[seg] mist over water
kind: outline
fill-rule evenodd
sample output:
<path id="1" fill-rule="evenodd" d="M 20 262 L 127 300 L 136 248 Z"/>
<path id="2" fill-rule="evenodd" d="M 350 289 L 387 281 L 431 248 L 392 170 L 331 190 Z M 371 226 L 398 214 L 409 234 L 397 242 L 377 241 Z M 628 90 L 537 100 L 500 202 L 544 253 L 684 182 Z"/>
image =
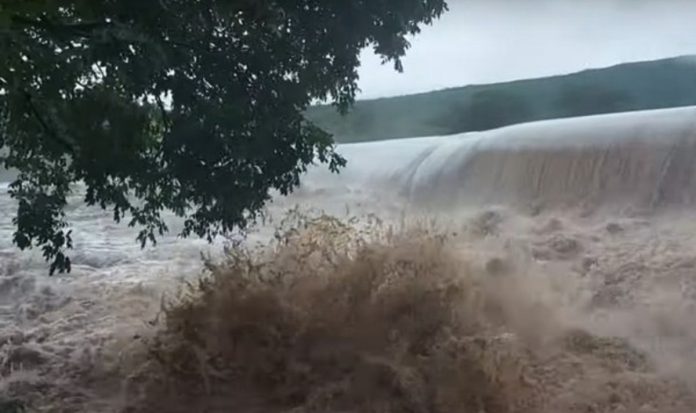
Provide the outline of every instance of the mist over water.
<path id="1" fill-rule="evenodd" d="M 481 133 L 338 146 L 350 163 L 339 176 L 317 168 L 306 175 L 303 185 L 292 197 L 278 198 L 268 207 L 268 218 L 227 256 L 223 254 L 224 239 L 211 244 L 167 236 L 155 248 L 139 249 L 133 230 L 114 224 L 109 213 L 79 205 L 79 187 L 68 210 L 75 230 L 74 273 L 50 278 L 38 251 L 19 253 L 11 246 L 13 204 L 5 193 L 0 199 L 0 391 L 34 404 L 38 411 L 93 412 L 265 411 L 460 412 L 693 412 L 696 408 L 696 336 L 691 325 L 696 313 L 696 225 L 693 214 L 696 143 L 696 107 L 542 122 Z M 162 293 L 171 298 L 184 281 L 195 281 L 203 270 L 202 251 L 215 262 L 203 283 L 162 311 Z M 170 216 L 172 231 L 176 234 L 177 220 Z"/>

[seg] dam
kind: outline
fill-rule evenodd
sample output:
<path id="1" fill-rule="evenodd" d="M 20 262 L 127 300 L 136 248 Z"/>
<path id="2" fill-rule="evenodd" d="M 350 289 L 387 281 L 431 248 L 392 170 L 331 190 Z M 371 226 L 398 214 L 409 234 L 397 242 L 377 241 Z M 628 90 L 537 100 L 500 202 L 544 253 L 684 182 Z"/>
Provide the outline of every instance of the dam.
<path id="1" fill-rule="evenodd" d="M 337 176 L 322 170 L 312 170 L 304 180 L 306 188 L 358 186 L 380 191 L 394 191 L 416 205 L 453 208 L 463 205 L 482 205 L 495 203 L 568 207 L 581 203 L 591 203 L 598 206 L 625 204 L 648 208 L 674 204 L 691 205 L 696 201 L 696 169 L 693 161 L 696 157 L 696 107 L 632 112 L 536 122 L 512 126 L 490 131 L 437 137 L 414 138 L 339 145 L 338 150 L 348 161 L 347 167 Z"/>

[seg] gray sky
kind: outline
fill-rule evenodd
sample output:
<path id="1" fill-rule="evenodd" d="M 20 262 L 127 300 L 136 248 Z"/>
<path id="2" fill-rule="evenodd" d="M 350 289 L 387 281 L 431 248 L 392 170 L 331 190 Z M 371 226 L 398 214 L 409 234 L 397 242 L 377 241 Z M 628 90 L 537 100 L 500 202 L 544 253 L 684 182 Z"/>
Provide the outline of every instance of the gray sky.
<path id="1" fill-rule="evenodd" d="M 588 68 L 602 67 L 624 62 L 647 60 L 686 54 L 696 54 L 696 0 L 449 0 L 450 11 L 432 26 L 426 26 L 421 34 L 412 40 L 412 47 L 404 60 L 405 71 L 401 74 L 394 71 L 392 65 L 383 66 L 370 49 L 363 54 L 360 75 L 361 99 L 421 92 L 448 87 L 476 84 L 568 73 Z"/>

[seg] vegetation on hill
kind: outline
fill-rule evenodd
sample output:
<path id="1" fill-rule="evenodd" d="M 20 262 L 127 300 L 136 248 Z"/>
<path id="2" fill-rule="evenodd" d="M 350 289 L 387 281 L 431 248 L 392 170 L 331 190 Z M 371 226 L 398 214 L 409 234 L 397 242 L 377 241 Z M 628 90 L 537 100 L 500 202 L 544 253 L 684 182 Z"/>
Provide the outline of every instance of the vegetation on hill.
<path id="1" fill-rule="evenodd" d="M 406 96 L 358 101 L 347 116 L 342 117 L 326 106 L 311 107 L 307 114 L 317 125 L 334 134 L 337 142 L 353 142 L 405 137 L 426 136 L 485 130 L 517 123 L 548 119 L 627 111 L 683 106 L 696 104 L 696 57 L 682 57 L 655 61 L 624 64 L 608 68 L 583 71 L 575 74 L 486 85 L 477 85 Z"/>

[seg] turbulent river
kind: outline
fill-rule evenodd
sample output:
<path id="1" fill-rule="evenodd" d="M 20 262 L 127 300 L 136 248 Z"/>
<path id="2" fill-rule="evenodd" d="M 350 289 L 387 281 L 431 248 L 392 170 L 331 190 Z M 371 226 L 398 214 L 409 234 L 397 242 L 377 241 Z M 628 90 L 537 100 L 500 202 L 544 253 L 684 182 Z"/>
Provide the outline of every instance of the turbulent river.
<path id="1" fill-rule="evenodd" d="M 49 277 L 39 251 L 17 252 L 11 245 L 15 205 L 4 192 L 0 197 L 0 398 L 27 406 L 27 411 L 64 412 L 330 412 L 696 412 L 696 243 L 696 107 L 529 123 L 481 133 L 340 145 L 338 149 L 350 162 L 339 176 L 318 167 L 307 172 L 301 188 L 288 198 L 275 197 L 266 217 L 239 245 L 233 240 L 204 241 L 166 236 L 154 247 L 140 249 L 132 229 L 114 223 L 108 212 L 80 205 L 81 188 L 76 187 L 67 212 L 74 232 L 73 273 Z M 175 217 L 168 217 L 173 235 L 181 224 Z M 187 296 L 178 292 L 187 282 L 193 286 Z M 204 266 L 203 254 L 216 265 Z"/>

